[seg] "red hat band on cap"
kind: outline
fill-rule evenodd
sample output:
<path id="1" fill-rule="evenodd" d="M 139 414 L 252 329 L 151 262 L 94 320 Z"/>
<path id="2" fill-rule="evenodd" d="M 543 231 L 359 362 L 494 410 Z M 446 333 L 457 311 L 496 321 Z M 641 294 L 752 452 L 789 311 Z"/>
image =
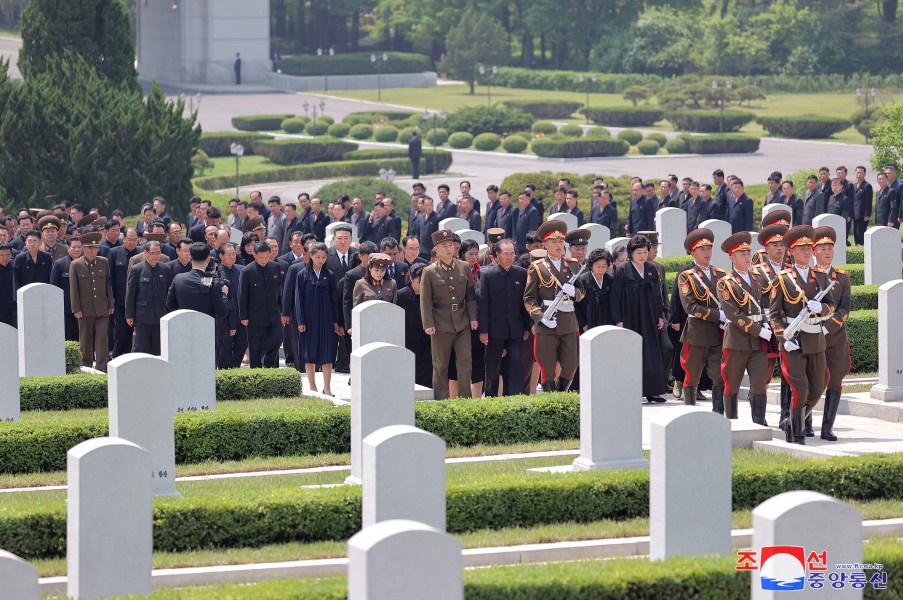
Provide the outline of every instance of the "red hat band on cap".
<path id="1" fill-rule="evenodd" d="M 728 254 L 732 254 L 738 251 L 743 250 L 747 250 L 751 249 L 751 245 L 747 242 L 743 241 L 729 248 Z"/>
<path id="2" fill-rule="evenodd" d="M 690 251 L 694 251 L 699 248 L 705 246 L 713 246 L 712 241 L 706 238 L 701 238 L 703 239 L 698 240 L 691 246 Z"/>

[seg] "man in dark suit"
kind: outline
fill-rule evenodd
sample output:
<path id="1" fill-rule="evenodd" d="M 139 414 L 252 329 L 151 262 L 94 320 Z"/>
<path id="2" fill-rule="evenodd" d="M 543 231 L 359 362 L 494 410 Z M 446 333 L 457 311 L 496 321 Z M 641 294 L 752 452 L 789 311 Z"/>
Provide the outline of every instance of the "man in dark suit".
<path id="1" fill-rule="evenodd" d="M 519 194 L 518 201 L 520 205 L 514 225 L 514 237 L 516 252 L 519 255 L 527 251 L 527 234 L 536 230 L 540 223 L 541 217 L 532 203 L 530 193 L 526 190 Z"/>
<path id="2" fill-rule="evenodd" d="M 397 240 L 401 240 L 401 218 L 396 214 L 395 207 L 395 201 L 391 198 L 387 197 L 383 199 L 383 204 L 386 214 L 386 218 L 388 225 L 388 237 L 391 237 Z"/>
<path id="3" fill-rule="evenodd" d="M 64 324 L 66 341 L 78 341 L 79 337 L 78 326 L 78 321 L 72 313 L 71 306 L 70 286 L 69 281 L 71 262 L 82 255 L 82 243 L 78 237 L 72 237 L 67 240 L 68 255 L 57 260 L 52 267 L 50 283 L 60 288 L 63 292 L 64 308 Z M 0 259 L 2 259 L 2 246 L 0 246 Z"/>
<path id="4" fill-rule="evenodd" d="M 852 182 L 847 179 L 848 175 L 848 169 L 844 166 L 839 166 L 836 170 L 836 178 L 840 180 L 845 201 L 846 227 L 846 245 L 850 247 L 849 237 L 853 227 L 854 202 L 855 188 Z"/>
<path id="5" fill-rule="evenodd" d="M 444 219 L 457 216 L 457 206 L 450 199 L 450 187 L 445 184 L 440 184 L 438 187 L 438 202 L 435 206 L 435 211 L 440 222 Z"/>
<path id="6" fill-rule="evenodd" d="M 278 260 L 288 265 L 292 264 L 297 260 L 304 257 L 304 251 L 302 239 L 304 235 L 299 231 L 295 231 L 291 237 L 288 244 L 289 250 L 284 254 L 278 257 Z"/>
<path id="7" fill-rule="evenodd" d="M 370 214 L 368 219 L 363 226 L 363 231 L 359 229 L 358 236 L 361 241 L 370 241 L 378 245 L 381 240 L 389 236 L 390 220 L 387 215 L 385 207 L 382 202 L 376 202 L 373 209 Z"/>
<path id="8" fill-rule="evenodd" d="M 708 208 L 708 218 L 713 219 L 726 220 L 729 192 L 729 188 L 725 181 L 724 170 L 718 169 L 713 172 L 713 180 L 715 188 L 713 194 L 713 201 Z"/>
<path id="9" fill-rule="evenodd" d="M 134 351 L 157 355 L 161 354 L 160 335 L 160 319 L 167 313 L 166 302 L 169 288 L 172 282 L 172 273 L 159 262 L 162 255 L 161 241 L 148 241 L 144 249 L 145 260 L 135 265 L 128 273 L 125 302 L 125 320 L 129 327 L 134 329 Z"/>
<path id="10" fill-rule="evenodd" d="M 314 197 L 311 201 L 311 211 L 308 220 L 309 232 L 314 234 L 319 242 L 324 242 L 326 235 L 326 226 L 330 223 L 330 219 L 322 210 L 322 199 Z"/>
<path id="11" fill-rule="evenodd" d="M 425 195 L 421 197 L 421 203 L 422 213 L 415 219 L 413 231 L 409 231 L 409 235 L 417 237 L 419 242 L 420 252 L 420 257 L 427 261 L 430 261 L 430 254 L 433 248 L 432 233 L 438 230 L 439 216 L 433 209 L 434 200 L 430 197 Z"/>
<path id="12" fill-rule="evenodd" d="M 370 255 L 378 252 L 378 247 L 375 243 L 367 241 L 361 244 L 357 255 L 361 262 L 356 267 L 352 268 L 345 273 L 341 290 L 342 296 L 342 311 L 346 334 L 351 335 L 352 321 L 353 295 L 353 290 L 356 282 L 365 276 L 369 260 Z"/>
<path id="13" fill-rule="evenodd" d="M 817 177 L 810 175 L 807 179 L 807 188 L 803 198 L 803 207 L 802 224 L 811 225 L 815 217 L 826 212 L 827 199 L 820 190 Z"/>
<path id="14" fill-rule="evenodd" d="M 416 131 L 414 131 L 408 144 L 408 156 L 411 163 L 413 180 L 419 179 L 419 170 L 420 166 L 419 162 L 422 155 L 422 142 Z"/>
<path id="15" fill-rule="evenodd" d="M 285 219 L 283 223 L 282 239 L 279 240 L 279 247 L 287 252 L 290 246 L 293 233 L 301 231 L 301 220 L 298 215 L 297 210 L 297 205 L 294 203 L 287 203 L 284 209 Z"/>
<path id="16" fill-rule="evenodd" d="M 347 214 L 348 222 L 355 226 L 359 232 L 361 229 L 364 222 L 366 222 L 369 217 L 369 212 L 364 209 L 363 202 L 360 197 L 354 197 L 351 202 L 351 211 Z M 409 220 L 408 228 L 411 229 L 411 221 Z"/>
<path id="17" fill-rule="evenodd" d="M 866 169 L 864 166 L 857 166 L 855 171 L 856 175 L 856 182 L 854 186 L 853 215 L 853 228 L 854 242 L 859 245 L 864 245 L 864 235 L 871 218 L 874 192 L 871 184 L 865 181 Z"/>
<path id="18" fill-rule="evenodd" d="M 173 261 L 169 261 L 165 266 L 171 270 L 173 277 L 183 273 L 187 273 L 193 270 L 193 260 L 191 251 L 195 243 L 188 238 L 182 238 L 177 245 L 177 259 Z M 198 242 L 203 244 L 207 249 L 209 258 L 209 246 L 203 242 Z"/>
<path id="19" fill-rule="evenodd" d="M 488 229 L 493 227 L 505 230 L 505 237 L 513 239 L 514 229 L 514 216 L 516 212 L 516 208 L 512 203 L 511 193 L 506 190 L 499 193 L 498 200 L 495 204 L 496 208 L 493 214 L 493 226 L 485 228 Z"/>
<path id="20" fill-rule="evenodd" d="M 499 396 L 499 377 L 503 351 L 507 358 L 507 371 L 504 375 L 512 395 L 523 393 L 524 376 L 522 371 L 521 350 L 533 322 L 524 308 L 523 295 L 526 283 L 526 269 L 515 265 L 516 252 L 514 243 L 509 238 L 495 243 L 496 264 L 482 269 L 478 302 L 479 340 L 486 346 L 485 359 L 486 374 L 485 397 Z"/>
<path id="21" fill-rule="evenodd" d="M 218 250 L 219 260 L 219 271 L 228 290 L 226 324 L 222 329 L 220 350 L 217 359 L 217 368 L 223 369 L 240 367 L 244 354 L 248 347 L 247 329 L 241 323 L 239 318 L 238 297 L 240 290 L 240 274 L 243 266 L 237 263 L 237 245 L 230 242 L 222 245 Z"/>
<path id="22" fill-rule="evenodd" d="M 229 287 L 215 278 L 208 276 L 205 271 L 210 261 L 209 248 L 204 242 L 194 243 L 190 248 L 191 271 L 174 275 L 167 297 L 166 307 L 170 312 L 181 309 L 194 310 L 213 317 L 216 321 L 219 328 L 227 317 Z"/>
<path id="23" fill-rule="evenodd" d="M 803 201 L 795 194 L 794 185 L 792 181 L 787 180 L 782 182 L 782 194 L 784 198 L 784 202 L 791 212 L 791 220 L 793 226 L 802 224 L 803 216 Z"/>
<path id="24" fill-rule="evenodd" d="M 690 183 L 688 194 L 684 201 L 685 207 L 687 214 L 687 233 L 699 227 L 699 223 L 705 220 L 706 209 L 705 202 L 700 195 L 700 187 L 699 182 L 694 181 Z"/>
<path id="25" fill-rule="evenodd" d="M 729 200 L 728 211 L 728 219 L 732 227 L 732 233 L 736 233 L 744 231 L 752 231 L 753 227 L 753 202 L 745 192 L 744 184 L 740 179 L 735 179 L 731 187 L 732 192 L 734 196 L 734 200 Z"/>
<path id="26" fill-rule="evenodd" d="M 578 227 L 582 227 L 585 222 L 584 215 L 578 204 L 578 194 L 577 190 L 570 189 L 566 194 L 567 208 L 567 213 L 574 215 L 577 219 Z"/>
<path id="27" fill-rule="evenodd" d="M 497 212 L 500 207 L 499 198 L 499 191 L 498 187 L 494 185 L 487 186 L 487 205 L 486 218 L 484 222 L 484 227 L 483 232 L 485 235 L 488 229 L 497 227 Z"/>
<path id="28" fill-rule="evenodd" d="M 265 240 L 257 243 L 254 249 L 254 263 L 245 266 L 240 275 L 239 306 L 239 316 L 241 323 L 247 327 L 248 335 L 250 367 L 255 368 L 263 367 L 278 368 L 278 349 L 282 339 L 281 289 L 280 270 L 275 262 L 270 260 L 271 250 L 269 245 Z"/>
<path id="29" fill-rule="evenodd" d="M 194 242 L 201 242 L 205 241 L 205 235 L 206 227 L 211 225 L 216 226 L 220 225 L 221 213 L 218 208 L 210 206 L 206 210 L 206 220 L 200 220 L 188 231 L 188 237 Z"/>
<path id="30" fill-rule="evenodd" d="M 36 230 L 31 230 L 25 236 L 24 250 L 17 254 L 13 262 L 14 268 L 14 288 L 16 292 L 23 286 L 33 283 L 49 283 L 52 266 L 51 255 L 39 250 L 41 243 L 41 233 Z"/>
<path id="31" fill-rule="evenodd" d="M 886 172 L 879 171 L 876 176 L 879 189 L 876 196 L 876 218 L 875 223 L 880 226 L 888 226 L 898 228 L 899 224 L 897 221 L 898 202 L 896 194 L 889 184 Z"/>
<path id="32" fill-rule="evenodd" d="M 407 285 L 407 275 L 409 267 L 406 263 L 400 260 L 403 256 L 396 239 L 391 237 L 386 237 L 379 243 L 380 252 L 386 254 L 391 260 L 388 266 L 386 276 L 387 277 L 396 281 L 397 289 L 401 289 Z"/>
<path id="33" fill-rule="evenodd" d="M 459 196 L 457 199 L 458 208 L 459 212 L 455 216 L 468 222 L 468 228 L 475 231 L 481 231 L 482 227 L 482 220 L 480 214 L 473 208 L 473 199 L 469 196 Z"/>
<path id="34" fill-rule="evenodd" d="M 772 172 L 767 179 L 767 185 L 769 190 L 766 194 L 765 201 L 765 205 L 776 204 L 788 204 L 781 188 L 781 178 L 780 173 Z"/>
<path id="35" fill-rule="evenodd" d="M 114 302 L 112 358 L 115 358 L 132 350 L 133 328 L 127 322 L 125 309 L 129 264 L 131 258 L 139 253 L 138 246 L 138 234 L 136 228 L 127 228 L 124 235 L 122 245 L 111 249 L 108 257 Z M 168 282 L 173 278 L 169 277 Z"/>
<path id="36" fill-rule="evenodd" d="M 654 222 L 655 213 L 653 204 L 644 192 L 644 188 L 643 184 L 639 182 L 635 182 L 632 186 L 632 195 L 630 199 L 630 209 L 626 228 L 628 236 L 636 235 L 640 231 L 651 230 L 655 229 Z M 654 184 L 652 187 L 652 194 L 654 198 Z"/>
<path id="37" fill-rule="evenodd" d="M 14 290 L 13 261 L 13 249 L 7 241 L 0 244 L 0 322 L 4 323 L 13 327 L 17 327 L 17 314 L 16 295 Z M 66 285 L 68 286 L 68 271 L 67 273 Z M 76 340 L 77 338 L 77 323 L 76 325 Z M 78 244 L 80 249 L 80 241 Z"/>

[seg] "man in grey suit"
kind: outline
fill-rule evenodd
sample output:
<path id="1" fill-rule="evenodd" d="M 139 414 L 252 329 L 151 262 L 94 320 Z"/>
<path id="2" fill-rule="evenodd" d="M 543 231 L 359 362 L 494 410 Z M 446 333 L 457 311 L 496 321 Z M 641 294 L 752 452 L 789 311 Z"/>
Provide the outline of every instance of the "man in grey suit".
<path id="1" fill-rule="evenodd" d="M 807 180 L 807 190 L 804 195 L 803 200 L 803 213 L 802 224 L 807 225 L 811 225 L 814 218 L 819 215 L 827 212 L 826 200 L 819 187 L 819 183 L 818 178 L 814 175 L 810 175 Z"/>

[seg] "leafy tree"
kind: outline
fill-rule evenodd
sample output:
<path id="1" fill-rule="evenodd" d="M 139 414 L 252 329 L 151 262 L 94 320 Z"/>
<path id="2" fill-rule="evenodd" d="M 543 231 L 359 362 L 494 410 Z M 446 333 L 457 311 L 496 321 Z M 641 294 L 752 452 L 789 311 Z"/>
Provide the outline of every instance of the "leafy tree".
<path id="1" fill-rule="evenodd" d="M 447 55 L 442 62 L 442 68 L 458 79 L 466 81 L 469 85 L 471 94 L 474 94 L 479 64 L 504 66 L 508 62 L 510 55 L 507 43 L 507 35 L 500 22 L 488 15 L 471 8 L 467 8 L 460 21 L 449 32 L 446 38 Z"/>
<path id="2" fill-rule="evenodd" d="M 747 106 L 750 107 L 753 100 L 763 100 L 767 98 L 759 87 L 754 85 L 748 85 L 737 90 L 737 97 L 740 103 L 747 102 Z"/>
<path id="3" fill-rule="evenodd" d="M 878 124 L 871 129 L 871 142 L 875 151 L 871 158 L 871 163 L 874 169 L 882 169 L 887 164 L 893 163 L 899 166 L 903 165 L 903 103 L 898 103 L 885 107 L 884 112 L 888 120 Z"/>
<path id="4" fill-rule="evenodd" d="M 630 86 L 623 91 L 622 96 L 624 99 L 632 102 L 633 106 L 637 106 L 638 102 L 641 100 L 648 102 L 650 96 L 650 92 L 648 88 L 644 86 Z"/>
<path id="5" fill-rule="evenodd" d="M 50 60 L 66 51 L 79 55 L 103 77 L 117 84 L 127 82 L 137 87 L 134 63 L 136 54 L 132 41 L 130 19 L 122 0 L 29 0 L 21 16 L 21 31 L 23 43 L 19 56 L 18 65 L 25 78 L 48 70 Z"/>

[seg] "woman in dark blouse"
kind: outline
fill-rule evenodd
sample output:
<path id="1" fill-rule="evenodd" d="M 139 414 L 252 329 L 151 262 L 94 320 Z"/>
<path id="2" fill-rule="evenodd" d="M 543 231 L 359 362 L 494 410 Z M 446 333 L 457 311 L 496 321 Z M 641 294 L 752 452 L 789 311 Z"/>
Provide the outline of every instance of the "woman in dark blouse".
<path id="1" fill-rule="evenodd" d="M 586 292 L 585 298 L 576 305 L 576 310 L 580 332 L 584 332 L 591 328 L 603 325 L 612 325 L 610 306 L 610 296 L 612 284 L 612 277 L 608 273 L 611 257 L 610 253 L 604 249 L 595 249 L 587 258 L 586 263 L 587 269 L 579 278 Z"/>

